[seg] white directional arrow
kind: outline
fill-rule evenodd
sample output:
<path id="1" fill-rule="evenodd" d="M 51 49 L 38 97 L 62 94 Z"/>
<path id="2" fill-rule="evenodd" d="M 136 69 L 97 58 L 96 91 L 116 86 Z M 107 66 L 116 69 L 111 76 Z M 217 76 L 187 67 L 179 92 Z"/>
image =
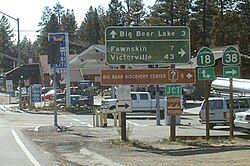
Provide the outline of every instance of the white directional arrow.
<path id="1" fill-rule="evenodd" d="M 194 76 L 190 73 L 189 73 L 185 76 L 189 79 L 193 77 Z"/>
<path id="2" fill-rule="evenodd" d="M 202 70 L 203 78 L 210 78 L 211 75 L 207 74 L 206 71 L 207 70 Z"/>
<path id="3" fill-rule="evenodd" d="M 110 34 L 112 38 L 116 38 L 114 37 L 118 34 L 113 30 Z"/>
<path id="4" fill-rule="evenodd" d="M 187 53 L 181 48 L 179 52 L 177 53 L 182 57 Z"/>
<path id="5" fill-rule="evenodd" d="M 233 69 L 230 71 L 226 71 L 226 74 L 230 74 L 234 75 L 238 72 L 237 71 Z"/>

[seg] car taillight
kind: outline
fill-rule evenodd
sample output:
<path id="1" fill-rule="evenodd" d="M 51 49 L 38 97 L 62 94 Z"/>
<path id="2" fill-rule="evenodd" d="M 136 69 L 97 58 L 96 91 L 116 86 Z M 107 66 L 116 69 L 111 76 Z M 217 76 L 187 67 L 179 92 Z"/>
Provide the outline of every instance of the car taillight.
<path id="1" fill-rule="evenodd" d="M 250 121 L 250 115 L 246 115 L 245 120 Z"/>

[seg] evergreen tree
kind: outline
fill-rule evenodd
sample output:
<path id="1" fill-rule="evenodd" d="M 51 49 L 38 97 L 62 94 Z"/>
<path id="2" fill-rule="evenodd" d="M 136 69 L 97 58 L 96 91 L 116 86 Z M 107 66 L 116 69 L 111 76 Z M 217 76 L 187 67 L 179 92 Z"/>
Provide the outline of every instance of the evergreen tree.
<path id="1" fill-rule="evenodd" d="M 145 20 L 146 10 L 144 9 L 144 5 L 142 1 L 143 0 L 125 0 L 126 4 L 127 8 L 125 12 L 126 12 L 126 25 L 136 26 L 145 25 Z"/>
<path id="2" fill-rule="evenodd" d="M 80 27 L 79 34 L 81 34 L 84 42 L 84 40 L 85 40 L 89 42 L 92 46 L 92 44 L 97 44 L 100 39 L 100 24 L 98 15 L 96 7 L 94 10 L 92 6 L 91 6 L 88 11 L 85 18 Z"/>
<path id="3" fill-rule="evenodd" d="M 192 8 L 192 12 L 191 14 L 192 18 L 196 20 L 198 24 L 198 27 L 201 28 L 202 33 L 201 37 L 203 41 L 203 46 L 210 46 L 211 42 L 211 38 L 209 34 L 211 30 L 212 25 L 212 21 L 213 17 L 217 15 L 219 11 L 218 6 L 215 5 L 215 0 L 195 0 L 193 3 Z"/>
<path id="4" fill-rule="evenodd" d="M 110 4 L 109 2 L 109 7 L 107 13 L 107 21 L 106 25 L 109 26 L 114 25 L 112 26 L 120 25 L 124 25 L 125 23 L 125 15 L 123 9 L 125 8 L 121 5 L 123 4 L 117 0 L 111 0 Z"/>
<path id="5" fill-rule="evenodd" d="M 211 34 L 212 42 L 213 46 L 220 46 L 233 45 L 237 45 L 240 43 L 240 39 L 245 36 L 243 36 L 243 31 L 240 30 L 244 29 L 244 23 L 242 19 L 238 16 L 236 12 L 228 12 L 224 15 L 224 19 L 222 20 L 219 14 L 213 18 L 213 25 L 211 29 Z M 221 33 L 221 29 L 223 28 L 223 33 L 222 35 Z M 222 24 L 223 26 L 224 27 L 219 26 Z"/>
<path id="6" fill-rule="evenodd" d="M 63 9 L 65 8 L 62 6 L 61 6 L 60 2 L 57 2 L 55 6 L 53 7 L 54 11 L 53 9 L 55 16 L 56 14 L 57 20 L 58 18 L 58 23 L 61 24 L 61 20 L 62 16 L 65 12 Z"/>
<path id="7" fill-rule="evenodd" d="M 61 24 L 60 26 L 61 32 L 65 32 L 68 33 L 69 41 L 72 41 L 69 43 L 70 53 L 73 53 L 71 54 L 76 53 L 77 53 L 77 49 L 78 47 L 73 43 L 77 43 L 76 32 L 77 28 L 77 24 L 75 18 L 74 11 L 72 10 L 67 9 L 66 13 L 62 15 Z"/>
<path id="8" fill-rule="evenodd" d="M 34 48 L 30 40 L 28 40 L 26 36 L 25 36 L 21 42 L 20 42 L 19 46 L 20 54 L 23 56 L 20 58 L 25 59 L 32 58 L 33 60 L 37 61 L 38 57 L 35 54 Z"/>
<path id="9" fill-rule="evenodd" d="M 18 58 L 17 57 L 17 50 L 14 46 L 14 44 L 11 38 L 14 37 L 13 30 L 10 29 L 10 23 L 9 25 L 8 20 L 5 16 L 1 16 L 3 17 L 0 20 L 0 52 L 10 56 Z M 3 71 L 7 71 L 11 70 L 14 66 L 13 65 L 13 60 L 11 60 L 3 56 L 0 56 L 0 62 L 1 70 Z"/>
<path id="10" fill-rule="evenodd" d="M 171 25 L 171 24 L 173 20 L 173 1 L 175 0 L 169 0 L 171 1 L 165 0 L 157 0 L 155 4 L 151 7 L 150 8 L 150 13 L 149 17 L 147 21 L 148 25 L 157 25 L 161 26 L 165 25 L 166 26 Z"/>

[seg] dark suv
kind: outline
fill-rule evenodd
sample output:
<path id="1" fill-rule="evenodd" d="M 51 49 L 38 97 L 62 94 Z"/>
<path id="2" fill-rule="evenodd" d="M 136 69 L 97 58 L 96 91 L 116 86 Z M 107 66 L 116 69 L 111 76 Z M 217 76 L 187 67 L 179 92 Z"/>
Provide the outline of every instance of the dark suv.
<path id="1" fill-rule="evenodd" d="M 70 95 L 71 102 L 71 106 L 77 107 L 79 108 L 81 106 L 92 106 L 93 102 L 93 101 L 90 97 L 79 95 Z M 57 106 L 66 106 L 66 97 L 59 99 L 57 99 Z"/>

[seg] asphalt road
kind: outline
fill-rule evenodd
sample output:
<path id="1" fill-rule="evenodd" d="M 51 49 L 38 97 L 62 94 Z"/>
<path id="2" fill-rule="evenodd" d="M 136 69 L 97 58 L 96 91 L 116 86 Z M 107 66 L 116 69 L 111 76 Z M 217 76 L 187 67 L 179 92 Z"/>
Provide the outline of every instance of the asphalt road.
<path id="1" fill-rule="evenodd" d="M 56 165 L 58 164 L 51 160 L 46 152 L 34 145 L 22 135 L 21 129 L 30 128 L 34 130 L 38 129 L 41 126 L 53 125 L 54 121 L 54 114 L 32 114 L 24 112 L 13 112 L 8 109 L 13 107 L 13 104 L 8 104 L 8 96 L 0 94 L 0 103 L 4 103 L 0 107 L 0 139 L 2 147 L 0 150 L 0 161 L 1 165 L 38 165 Z M 135 119 L 128 115 L 126 121 L 130 131 L 129 138 L 144 141 L 154 141 L 169 137 L 170 133 L 170 127 L 167 125 L 165 120 L 161 120 L 161 125 L 157 127 L 155 118 L 145 118 Z M 180 117 L 180 123 L 176 127 L 176 136 L 205 136 L 206 131 L 205 126 L 199 123 L 198 118 L 198 112 L 199 108 L 195 107 L 184 110 L 189 114 Z M 86 115 L 64 114 L 59 112 L 58 117 L 58 126 L 84 126 L 93 127 L 93 115 Z M 229 135 L 229 127 L 216 127 L 215 129 L 210 131 L 212 135 Z M 108 127 L 102 129 L 107 130 L 112 130 L 113 132 L 117 132 L 118 127 Z M 113 126 L 113 119 L 108 119 L 108 126 Z M 235 134 L 241 134 L 243 133 L 235 132 Z"/>

